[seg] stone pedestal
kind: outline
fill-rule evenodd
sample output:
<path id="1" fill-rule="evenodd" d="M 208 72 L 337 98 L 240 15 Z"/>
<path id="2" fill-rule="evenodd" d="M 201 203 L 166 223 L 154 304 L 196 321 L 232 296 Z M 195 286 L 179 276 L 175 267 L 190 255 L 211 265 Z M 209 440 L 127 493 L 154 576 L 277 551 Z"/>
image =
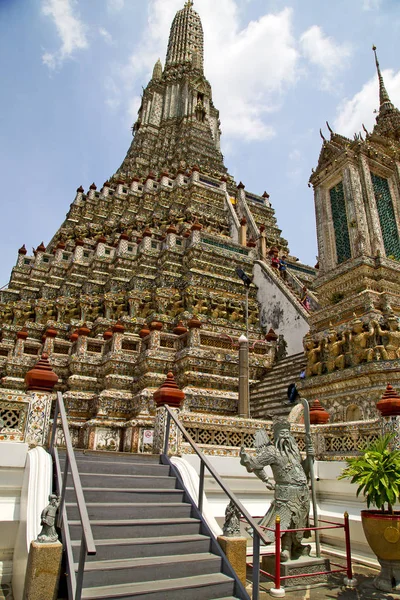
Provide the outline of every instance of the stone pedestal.
<path id="1" fill-rule="evenodd" d="M 307 577 L 295 577 L 292 579 L 285 579 L 281 582 L 281 586 L 287 588 L 299 586 L 304 586 L 316 584 L 326 583 L 328 575 L 313 575 L 322 571 L 330 571 L 330 560 L 327 558 L 302 557 L 296 560 L 290 560 L 281 564 L 280 573 L 281 577 L 300 575 L 306 573 L 310 575 Z M 270 555 L 262 557 L 262 564 L 261 569 L 273 575 L 275 574 L 275 556 Z"/>
<path id="2" fill-rule="evenodd" d="M 386 592 L 400 592 L 400 560 L 384 560 L 378 558 L 379 562 L 381 566 L 381 572 L 377 577 L 374 582 L 375 587 L 380 590 Z"/>
<path id="3" fill-rule="evenodd" d="M 24 600 L 56 600 L 57 596 L 63 545 L 59 542 L 44 544 L 33 541 L 31 543 L 25 580 Z"/>
<path id="4" fill-rule="evenodd" d="M 244 586 L 246 585 L 246 552 L 247 540 L 243 537 L 238 537 L 218 536 L 217 540 L 235 572 Z"/>

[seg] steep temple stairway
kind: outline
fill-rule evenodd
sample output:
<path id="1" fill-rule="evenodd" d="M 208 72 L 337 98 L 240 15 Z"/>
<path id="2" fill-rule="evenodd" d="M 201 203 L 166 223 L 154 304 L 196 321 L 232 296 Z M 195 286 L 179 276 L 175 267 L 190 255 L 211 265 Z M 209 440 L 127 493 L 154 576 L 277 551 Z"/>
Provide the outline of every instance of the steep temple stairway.
<path id="1" fill-rule="evenodd" d="M 159 455 L 139 455 L 75 450 L 75 454 L 97 552 L 96 556 L 88 556 L 84 573 L 82 598 L 87 599 L 181 600 L 248 599 L 248 595 L 234 577 L 232 569 L 185 491 L 173 466 L 161 463 Z M 66 507 L 76 571 L 78 566 L 80 548 L 81 528 L 74 490 L 67 486 L 66 497 Z"/>
<path id="2" fill-rule="evenodd" d="M 250 413 L 252 418 L 259 419 L 271 419 L 275 417 L 280 417 L 288 415 L 292 408 L 287 402 L 287 388 L 290 383 L 300 384 L 300 376 L 301 369 L 305 362 L 304 352 L 302 352 L 283 359 L 276 363 L 263 379 L 255 384 L 250 389 Z"/>

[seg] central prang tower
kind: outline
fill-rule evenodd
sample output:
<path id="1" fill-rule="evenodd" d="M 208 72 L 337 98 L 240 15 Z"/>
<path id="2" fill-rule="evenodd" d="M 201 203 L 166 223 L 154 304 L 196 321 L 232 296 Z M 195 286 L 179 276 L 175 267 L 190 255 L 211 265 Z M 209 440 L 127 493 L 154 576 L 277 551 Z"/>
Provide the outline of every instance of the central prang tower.
<path id="1" fill-rule="evenodd" d="M 144 91 L 137 120 L 133 127 L 134 140 L 118 173 L 121 177 L 145 176 L 152 170 L 157 176 L 162 172 L 175 172 L 179 169 L 197 164 L 201 171 L 219 178 L 226 173 L 220 148 L 220 128 L 219 113 L 213 104 L 211 87 L 204 75 L 204 44 L 202 24 L 199 15 L 194 11 L 192 2 L 186 2 L 184 8 L 177 13 L 172 23 L 164 71 L 160 60 L 155 64 L 152 79 Z"/>
<path id="2" fill-rule="evenodd" d="M 86 192 L 80 185 L 63 223 L 46 247 L 42 242 L 31 257 L 22 246 L 7 289 L 1 292 L 0 391 L 8 398 L 21 397 L 25 373 L 36 363 L 41 352 L 45 351 L 60 380 L 76 445 L 90 448 L 135 451 L 144 447 L 144 431 L 152 427 L 155 409 L 152 395 L 171 369 L 185 395 L 186 424 L 195 423 L 198 431 L 214 415 L 236 416 L 238 411 L 238 363 L 237 340 L 245 330 L 245 289 L 235 271 L 239 266 L 250 275 L 259 258 L 280 252 L 288 257 L 288 273 L 291 266 L 302 276 L 304 269 L 288 256 L 287 240 L 282 239 L 268 195 L 250 194 L 227 174 L 219 146 L 219 117 L 212 101 L 211 88 L 203 73 L 203 35 L 201 21 L 189 1 L 173 20 L 164 71 L 159 60 L 143 96 L 129 151 L 117 173 L 98 190 L 94 182 Z M 293 326 L 305 327 L 305 317 L 296 314 L 303 309 L 291 288 L 268 267 L 256 266 L 269 291 L 262 295 L 265 307 L 260 317 L 256 286 L 250 286 L 248 325 L 250 341 L 250 378 L 257 381 L 273 363 L 277 336 L 263 337 L 272 326 L 278 334 L 293 334 Z M 284 285 L 286 305 L 294 314 L 292 321 L 284 318 L 274 292 Z"/>

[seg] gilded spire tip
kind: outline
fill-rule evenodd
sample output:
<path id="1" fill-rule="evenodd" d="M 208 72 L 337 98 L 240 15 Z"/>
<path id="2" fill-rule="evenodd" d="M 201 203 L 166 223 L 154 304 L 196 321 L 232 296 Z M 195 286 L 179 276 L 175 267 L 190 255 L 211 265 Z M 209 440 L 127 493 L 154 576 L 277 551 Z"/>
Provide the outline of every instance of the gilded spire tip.
<path id="1" fill-rule="evenodd" d="M 375 56 L 375 61 L 377 72 L 379 83 L 380 107 L 380 113 L 382 113 L 389 109 L 394 108 L 390 100 L 387 90 L 386 90 L 382 74 L 380 68 L 380 66 L 376 51 L 377 49 L 375 45 L 371 46 Z"/>

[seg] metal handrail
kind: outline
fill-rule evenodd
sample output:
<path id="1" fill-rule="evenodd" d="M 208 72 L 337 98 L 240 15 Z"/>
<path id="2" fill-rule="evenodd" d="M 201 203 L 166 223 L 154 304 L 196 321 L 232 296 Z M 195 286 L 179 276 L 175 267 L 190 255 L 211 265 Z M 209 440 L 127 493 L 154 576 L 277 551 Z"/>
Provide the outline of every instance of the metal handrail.
<path id="1" fill-rule="evenodd" d="M 53 423 L 50 441 L 49 450 L 54 460 L 57 480 L 57 492 L 61 497 L 59 510 L 58 525 L 62 530 L 63 538 L 66 549 L 69 571 L 68 583 L 73 600 L 81 600 L 85 561 L 87 555 L 96 555 L 96 550 L 80 479 L 69 430 L 66 412 L 61 391 L 57 393 Z M 75 576 L 73 553 L 68 525 L 68 521 L 65 504 L 65 496 L 69 469 L 71 470 L 72 480 L 75 492 L 82 531 L 78 570 Z M 55 443 L 59 415 L 65 441 L 66 451 L 64 475 L 61 471 L 58 449 Z"/>
<path id="2" fill-rule="evenodd" d="M 198 447 L 190 435 L 174 413 L 173 413 L 168 405 L 165 405 L 167 416 L 163 454 L 168 455 L 171 419 L 198 456 L 200 460 L 200 472 L 198 498 L 198 509 L 201 515 L 203 510 L 204 474 L 206 468 L 228 497 L 234 503 L 253 530 L 253 564 L 258 566 L 258 568 L 253 568 L 253 591 L 252 600 L 259 600 L 260 574 L 259 566 L 260 558 L 260 539 L 265 544 L 270 544 L 264 535 L 262 530 L 242 504 L 229 488 L 222 480 L 211 464 Z"/>

